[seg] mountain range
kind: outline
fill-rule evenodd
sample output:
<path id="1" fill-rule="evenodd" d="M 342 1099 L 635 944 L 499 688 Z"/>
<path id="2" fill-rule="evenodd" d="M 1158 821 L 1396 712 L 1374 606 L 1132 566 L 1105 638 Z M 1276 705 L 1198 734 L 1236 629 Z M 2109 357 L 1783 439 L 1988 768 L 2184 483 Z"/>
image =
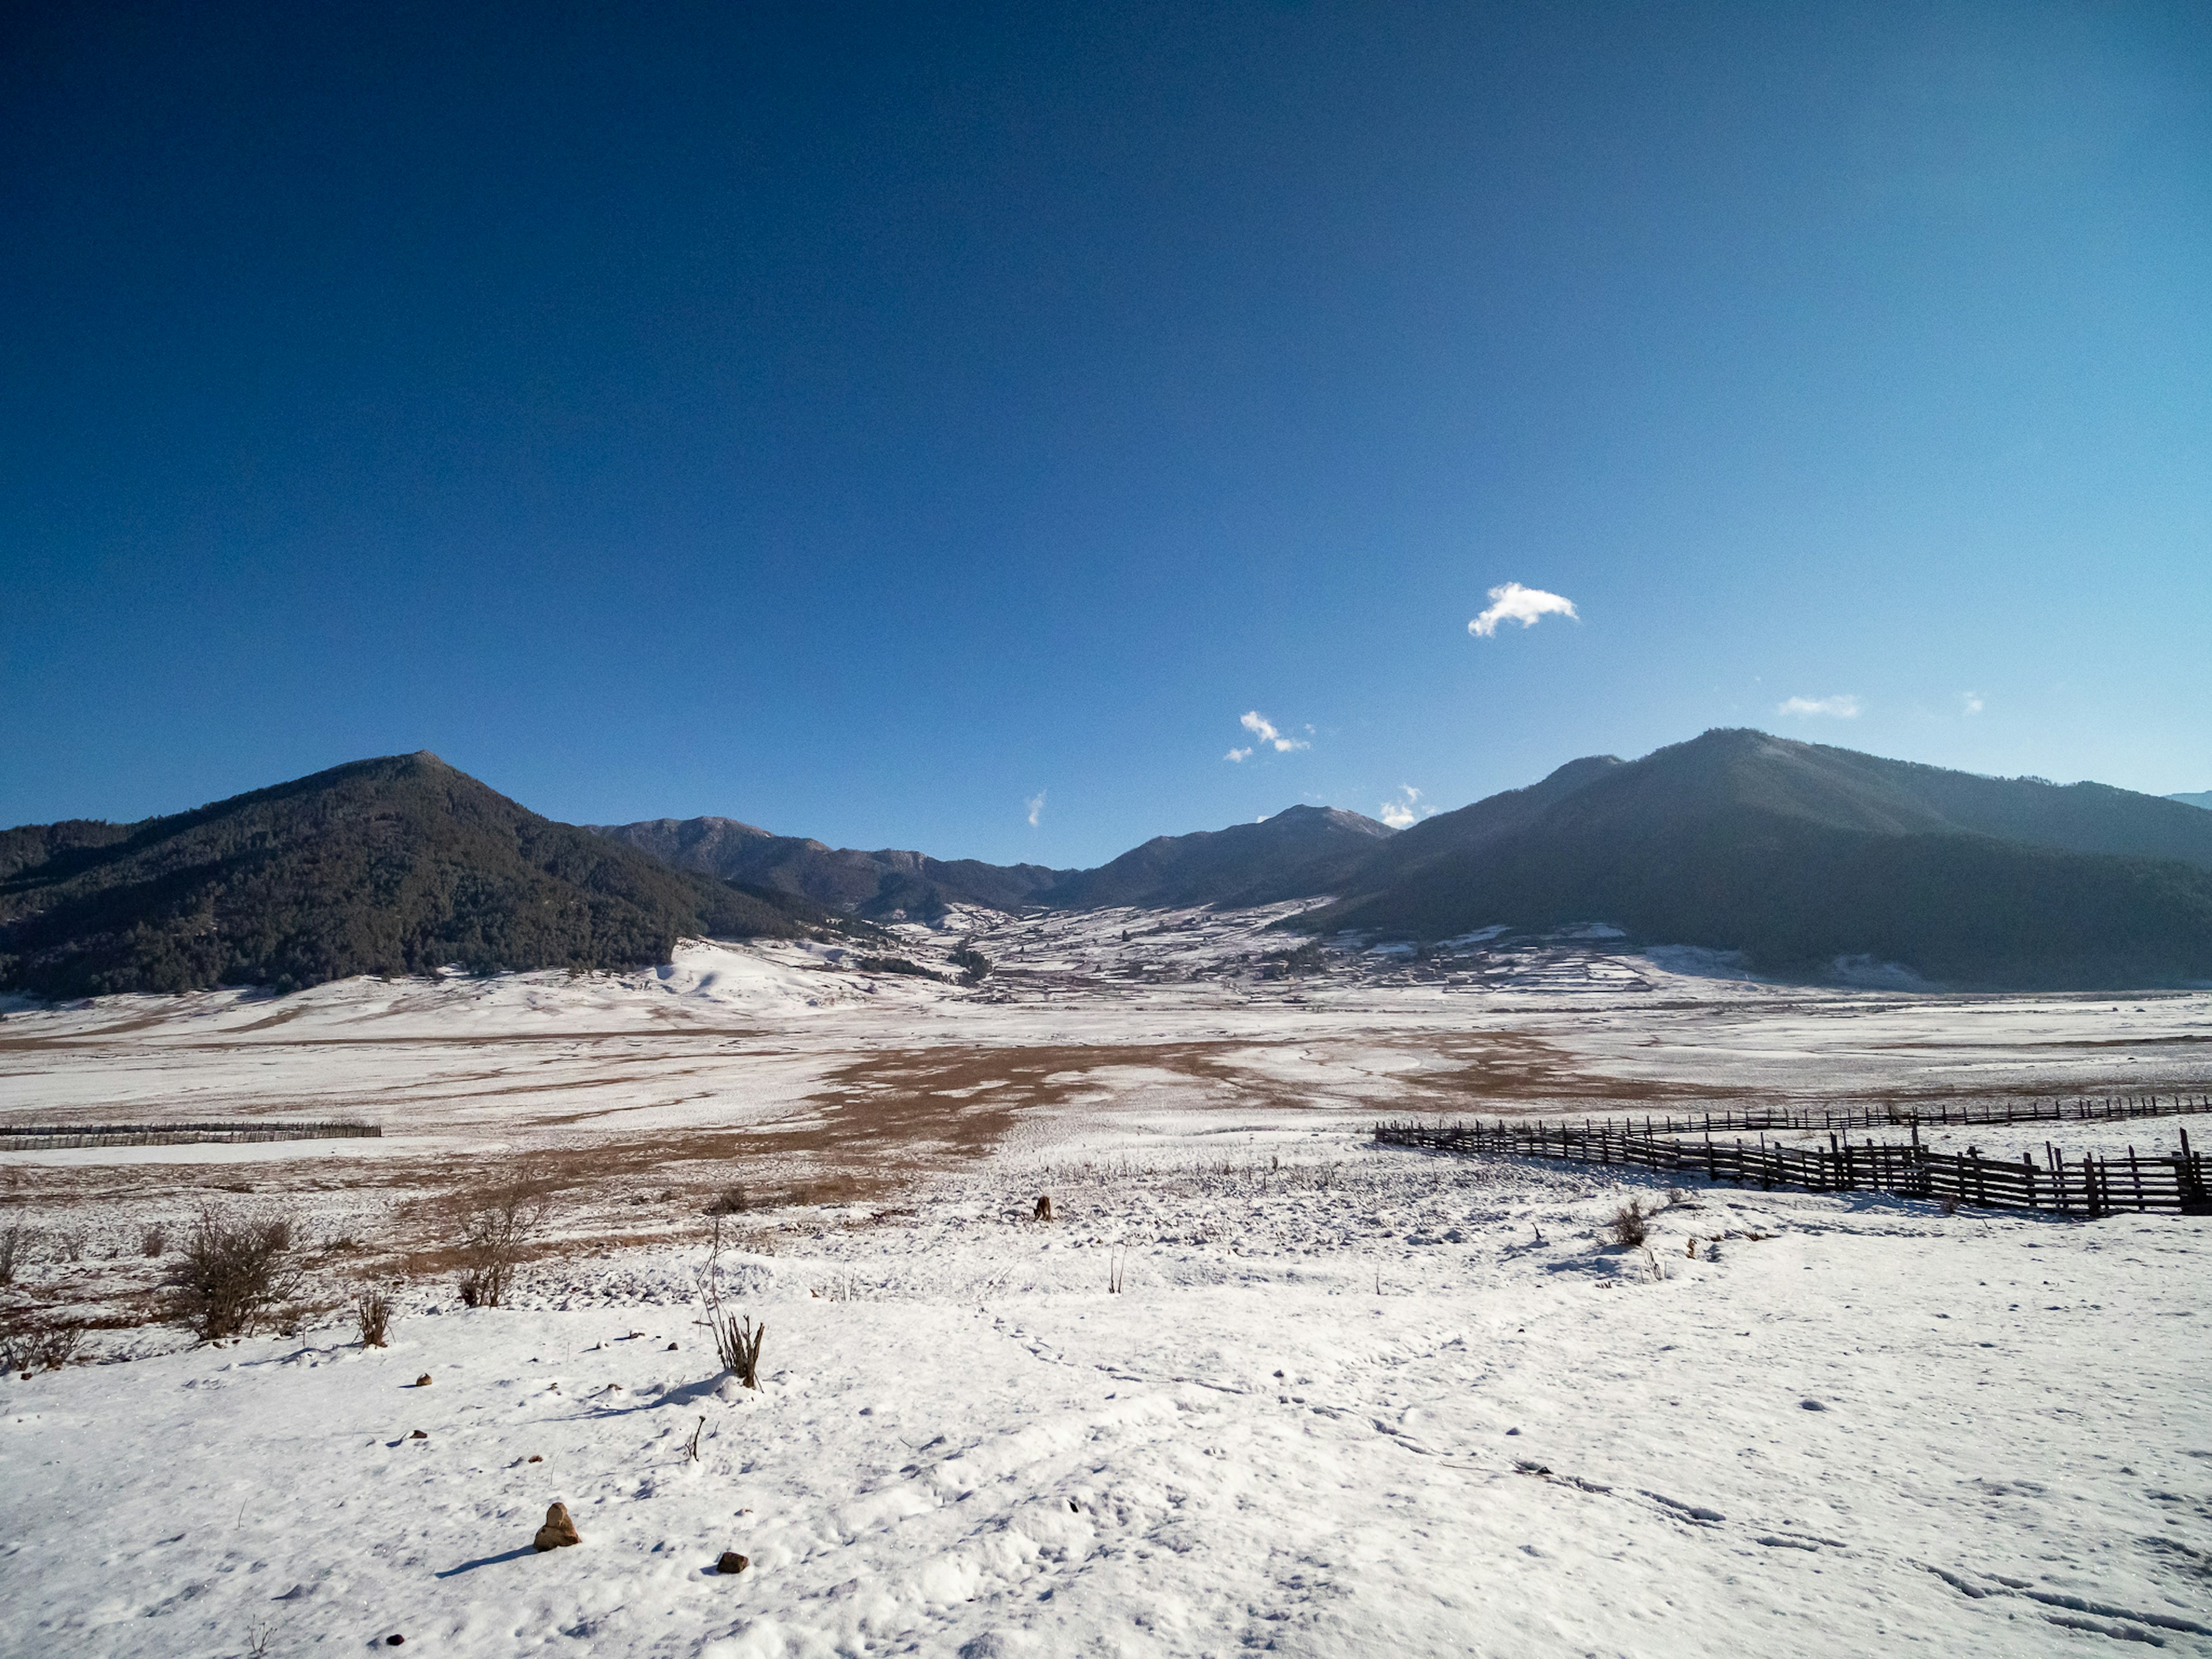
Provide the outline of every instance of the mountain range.
<path id="1" fill-rule="evenodd" d="M 1091 871 L 933 859 L 915 851 L 839 849 L 719 817 L 577 828 L 541 818 L 427 753 L 361 762 L 188 812 L 123 826 L 79 820 L 0 831 L 0 985 L 52 996 L 243 982 L 286 987 L 357 973 L 414 973 L 456 963 L 480 969 L 597 968 L 665 960 L 684 936 L 787 937 L 860 920 L 940 919 L 955 908 L 1176 907 L 1316 901 L 1285 927 L 1432 940 L 1494 925 L 1528 930 L 1607 921 L 1638 940 L 1741 951 L 1762 969 L 1817 978 L 1856 956 L 1903 964 L 1935 981 L 1995 987 L 2111 987 L 2212 981 L 2212 811 L 2099 784 L 1985 777 L 1738 730 L 1717 730 L 1629 762 L 1605 755 L 1570 762 L 1540 781 L 1397 830 L 1354 812 L 1300 805 L 1258 823 L 1153 839 Z"/>
<path id="2" fill-rule="evenodd" d="M 783 892 L 746 889 L 671 868 L 645 854 L 533 814 L 428 752 L 359 762 L 186 812 L 124 825 L 81 820 L 0 831 L 0 986 L 58 998 L 124 991 L 174 991 L 229 983 L 291 987 L 361 974 L 419 974 L 457 963 L 477 970 L 615 968 L 665 960 L 684 936 L 794 937 L 830 921 L 817 907 Z"/>
<path id="3" fill-rule="evenodd" d="M 816 840 L 781 836 L 729 818 L 660 819 L 617 826 L 589 826 L 593 833 L 646 852 L 682 869 L 781 890 L 823 906 L 872 920 L 936 920 L 957 904 L 1006 910 L 1034 904 L 1059 908 L 1254 904 L 1334 892 L 1392 831 L 1374 819 L 1339 809 L 1298 805 L 1258 823 L 1152 840 L 1094 870 L 1058 870 L 1034 865 L 995 866 L 974 860 L 941 861 L 913 851 L 834 849 Z"/>
<path id="4" fill-rule="evenodd" d="M 816 840 L 781 836 L 728 817 L 704 817 L 682 820 L 665 818 L 613 826 L 586 826 L 596 836 L 629 846 L 680 869 L 781 890 L 827 908 L 873 920 L 934 919 L 956 904 L 1015 909 L 1077 872 L 1028 865 L 1002 866 L 968 860 L 941 861 L 914 851 L 834 849 Z"/>
<path id="5" fill-rule="evenodd" d="M 2212 979 L 2212 813 L 2099 784 L 1989 778 L 1737 730 L 1721 730 L 1627 763 L 1607 756 L 1571 763 L 1537 784 L 1428 819 L 1389 842 L 1332 902 L 1298 919 L 1307 929 L 1352 928 L 1435 939 L 1497 923 L 1532 929 L 1580 921 L 1608 921 L 1641 939 L 1741 950 L 1765 969 L 1815 975 L 1845 957 L 1900 963 L 1932 979 L 2006 986 L 2111 985 Z"/>

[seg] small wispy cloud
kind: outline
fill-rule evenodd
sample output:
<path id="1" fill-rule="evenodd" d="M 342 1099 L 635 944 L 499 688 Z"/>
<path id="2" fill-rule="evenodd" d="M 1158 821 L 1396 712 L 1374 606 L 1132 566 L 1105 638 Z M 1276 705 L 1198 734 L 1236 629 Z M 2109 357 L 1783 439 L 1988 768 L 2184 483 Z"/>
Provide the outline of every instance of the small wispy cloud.
<path id="1" fill-rule="evenodd" d="M 1254 736 L 1259 744 L 1270 746 L 1279 753 L 1309 749 L 1311 744 L 1307 740 L 1285 736 L 1272 722 L 1256 711 L 1249 711 L 1240 717 L 1240 725 Z M 1253 751 L 1249 748 L 1242 751 L 1232 750 L 1228 758 L 1241 759 Z"/>
<path id="2" fill-rule="evenodd" d="M 1984 701 L 1979 693 L 1969 690 L 1960 693 L 1961 711 L 1964 716 L 1970 717 L 1979 714 L 1984 708 Z"/>
<path id="3" fill-rule="evenodd" d="M 1025 805 L 1027 822 L 1030 827 L 1037 827 L 1046 803 L 1047 793 L 1041 789 L 1035 796 L 1027 799 Z"/>
<path id="4" fill-rule="evenodd" d="M 1233 763 L 1241 763 L 1249 757 L 1254 751 L 1249 745 L 1243 747 L 1233 747 L 1225 752 L 1224 759 Z"/>
<path id="5" fill-rule="evenodd" d="M 1492 637 L 1502 622 L 1519 622 L 1526 629 L 1545 615 L 1556 614 L 1579 621 L 1575 604 L 1563 596 L 1510 581 L 1487 590 L 1492 605 L 1468 624 L 1470 635 L 1479 637 Z"/>
<path id="6" fill-rule="evenodd" d="M 1423 803 L 1423 792 L 1413 786 L 1402 785 L 1396 796 L 1381 804 L 1377 816 L 1383 823 L 1395 830 L 1407 828 L 1424 817 L 1433 815 L 1438 809 Z"/>
<path id="7" fill-rule="evenodd" d="M 1861 699 L 1855 695 L 1844 694 L 1818 699 L 1802 696 L 1791 696 L 1778 705 L 1777 712 L 1784 716 L 1807 717 L 1820 716 L 1845 719 L 1856 718 L 1862 711 Z"/>

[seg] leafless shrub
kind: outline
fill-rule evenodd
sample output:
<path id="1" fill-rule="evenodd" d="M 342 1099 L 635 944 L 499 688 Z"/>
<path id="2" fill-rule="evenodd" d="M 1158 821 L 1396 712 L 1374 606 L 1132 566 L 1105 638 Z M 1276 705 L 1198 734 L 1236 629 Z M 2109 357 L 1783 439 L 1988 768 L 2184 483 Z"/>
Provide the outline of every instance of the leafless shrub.
<path id="1" fill-rule="evenodd" d="M 717 1355 L 725 1370 L 737 1376 L 745 1388 L 758 1389 L 757 1369 L 765 1331 L 764 1322 L 755 1328 L 749 1317 L 724 1314 L 717 1309 L 710 1311 L 709 1321 L 714 1337 Z"/>
<path id="2" fill-rule="evenodd" d="M 362 1290 L 356 1297 L 355 1311 L 360 1343 L 364 1347 L 386 1347 L 392 1307 L 389 1296 L 382 1289 L 371 1287 Z"/>
<path id="3" fill-rule="evenodd" d="M 748 1195 L 744 1185 L 732 1183 L 716 1194 L 707 1206 L 705 1213 L 710 1217 L 721 1217 L 743 1213 L 749 1206 Z"/>
<path id="4" fill-rule="evenodd" d="M 295 1226 L 288 1215 L 252 1221 L 230 1221 L 206 1208 L 189 1234 L 170 1279 L 177 1311 L 205 1341 L 247 1334 L 296 1286 L 301 1272 L 295 1258 Z"/>
<path id="5" fill-rule="evenodd" d="M 54 1234 L 54 1241 L 61 1258 L 70 1264 L 81 1261 L 88 1235 L 86 1227 L 80 1225 L 60 1230 Z"/>
<path id="6" fill-rule="evenodd" d="M 543 1226 L 550 1208 L 551 1182 L 531 1165 L 520 1163 L 480 1194 L 465 1211 L 461 1252 L 463 1272 L 459 1289 L 463 1302 L 471 1306 L 503 1306 L 514 1284 L 514 1276 L 527 1247 Z"/>
<path id="7" fill-rule="evenodd" d="M 70 1326 L 29 1327 L 11 1322 L 0 1331 L 0 1373 L 18 1372 L 27 1374 L 43 1370 L 58 1370 L 74 1361 L 83 1339 L 82 1328 Z"/>
<path id="8" fill-rule="evenodd" d="M 148 1258 L 159 1258 L 166 1249 L 167 1236 L 165 1224 L 157 1222 L 143 1226 L 140 1235 L 140 1254 Z"/>
<path id="9" fill-rule="evenodd" d="M 18 1267 L 27 1257 L 35 1237 L 34 1231 L 17 1222 L 0 1230 L 0 1286 L 11 1285 L 15 1281 Z"/>
<path id="10" fill-rule="evenodd" d="M 697 1276 L 698 1291 L 719 1359 L 725 1371 L 735 1376 L 747 1388 L 758 1389 L 757 1369 L 766 1325 L 754 1326 L 750 1319 L 727 1312 L 723 1303 L 720 1280 L 720 1258 L 723 1244 L 721 1217 L 714 1217 L 708 1256 Z"/>
<path id="11" fill-rule="evenodd" d="M 1615 1243 L 1624 1248 L 1632 1248 L 1643 1245 L 1648 1236 L 1647 1215 L 1639 1200 L 1632 1200 L 1620 1207 L 1607 1225 Z"/>

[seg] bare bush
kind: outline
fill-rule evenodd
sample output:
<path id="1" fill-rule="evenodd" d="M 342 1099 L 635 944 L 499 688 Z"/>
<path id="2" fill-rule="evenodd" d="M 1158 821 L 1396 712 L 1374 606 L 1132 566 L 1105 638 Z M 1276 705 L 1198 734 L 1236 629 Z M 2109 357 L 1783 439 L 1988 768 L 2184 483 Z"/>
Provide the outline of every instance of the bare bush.
<path id="1" fill-rule="evenodd" d="M 247 1334 L 296 1287 L 301 1272 L 295 1258 L 295 1228 L 288 1215 L 249 1221 L 228 1221 L 207 1208 L 188 1236 L 170 1279 L 177 1312 L 206 1341 Z"/>
<path id="2" fill-rule="evenodd" d="M 720 1217 L 743 1213 L 749 1206 L 748 1194 L 744 1187 L 732 1182 L 714 1196 L 707 1206 L 705 1213 L 710 1217 Z"/>
<path id="3" fill-rule="evenodd" d="M 461 1252 L 463 1272 L 459 1291 L 467 1306 L 503 1306 L 512 1289 L 517 1267 L 550 1212 L 551 1182 L 531 1165 L 520 1163 L 477 1197 L 465 1212 Z"/>
<path id="4" fill-rule="evenodd" d="M 76 1263 L 81 1261 L 87 1243 L 88 1232 L 85 1227 L 80 1225 L 64 1229 L 56 1233 L 55 1241 L 63 1259 L 69 1263 Z"/>
<path id="5" fill-rule="evenodd" d="M 765 1331 L 765 1322 L 756 1328 L 748 1317 L 725 1314 L 717 1310 L 710 1312 L 710 1326 L 714 1334 L 718 1358 L 725 1370 L 736 1376 L 745 1388 L 759 1389 L 757 1368 Z"/>
<path id="6" fill-rule="evenodd" d="M 1643 1245 L 1648 1236 L 1647 1215 L 1639 1200 L 1632 1200 L 1618 1209 L 1608 1224 L 1614 1243 L 1624 1248 L 1632 1248 Z"/>
<path id="7" fill-rule="evenodd" d="M 157 1258 L 165 1253 L 167 1240 L 166 1225 L 158 1222 L 145 1225 L 140 1231 L 140 1251 L 142 1255 L 148 1258 Z"/>
<path id="8" fill-rule="evenodd" d="M 35 1237 L 34 1231 L 17 1222 L 0 1230 L 0 1286 L 11 1285 L 15 1281 L 19 1266 L 26 1260 Z"/>
<path id="9" fill-rule="evenodd" d="M 720 1279 L 720 1258 L 723 1244 L 721 1217 L 714 1217 L 707 1257 L 697 1276 L 698 1291 L 718 1358 L 725 1371 L 736 1376 L 747 1388 L 758 1389 L 757 1369 L 766 1328 L 726 1310 L 722 1299 Z"/>
<path id="10" fill-rule="evenodd" d="M 357 1296 L 355 1308 L 359 1340 L 364 1348 L 386 1346 L 393 1306 L 389 1297 L 382 1289 L 369 1287 L 362 1290 Z"/>
<path id="11" fill-rule="evenodd" d="M 40 1370 L 58 1370 L 74 1361 L 85 1334 L 81 1328 L 70 1326 L 28 1327 L 11 1323 L 0 1330 L 0 1373 L 20 1372 L 27 1375 Z"/>

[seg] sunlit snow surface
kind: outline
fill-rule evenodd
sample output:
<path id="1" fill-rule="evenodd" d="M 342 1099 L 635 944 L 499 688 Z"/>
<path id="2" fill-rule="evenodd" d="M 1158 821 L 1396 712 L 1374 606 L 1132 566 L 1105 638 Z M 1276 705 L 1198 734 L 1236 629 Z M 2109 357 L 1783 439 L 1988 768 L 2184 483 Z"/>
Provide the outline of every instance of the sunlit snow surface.
<path id="1" fill-rule="evenodd" d="M 363 1115 L 386 1139 L 6 1155 L 16 1215 L 38 1231 L 18 1299 L 115 1320 L 98 1352 L 137 1358 L 4 1383 L 0 1651 L 162 1656 L 361 1650 L 403 1633 L 408 1651 L 455 1654 L 1826 1654 L 2101 1651 L 2119 1640 L 2212 1653 L 2212 1377 L 2203 1222 L 2006 1218 L 1886 1200 L 1639 1187 L 1596 1172 L 1375 1150 L 1362 1131 L 1378 1111 L 1649 1111 L 2205 1087 L 2212 996 L 1962 998 L 1765 985 L 1696 953 L 1623 954 L 1610 939 L 1474 939 L 1427 959 L 1334 945 L 1318 976 L 1264 978 L 1296 943 L 1254 916 L 1111 913 L 1021 924 L 980 914 L 872 949 L 936 968 L 969 936 L 1000 966 L 980 988 L 860 972 L 826 946 L 690 946 L 657 974 L 328 986 L 282 1000 L 221 994 L 11 1010 L 0 1029 L 0 1113 L 27 1121 Z M 128 1317 L 160 1273 L 137 1243 L 149 1221 L 179 1227 L 203 1204 L 303 1216 L 325 1306 L 302 1334 L 210 1349 Z M 534 1151 L 573 1183 L 517 1308 L 465 1312 L 453 1301 L 439 1204 L 507 1165 Z M 726 1283 L 769 1330 L 760 1395 L 721 1382 L 690 1302 L 706 1196 L 738 1183 L 757 1206 L 734 1219 Z M 356 1279 L 414 1269 L 391 1349 L 362 1352 L 335 1306 Z M 1974 1133 L 1990 1152 L 2173 1141 L 2168 1121 Z M 1613 1245 L 1602 1224 L 1632 1195 L 1660 1208 L 1645 1249 Z M 555 1498 L 576 1515 L 582 1546 L 538 1557 L 529 1537 Z M 724 1548 L 753 1558 L 741 1577 L 710 1571 Z"/>

